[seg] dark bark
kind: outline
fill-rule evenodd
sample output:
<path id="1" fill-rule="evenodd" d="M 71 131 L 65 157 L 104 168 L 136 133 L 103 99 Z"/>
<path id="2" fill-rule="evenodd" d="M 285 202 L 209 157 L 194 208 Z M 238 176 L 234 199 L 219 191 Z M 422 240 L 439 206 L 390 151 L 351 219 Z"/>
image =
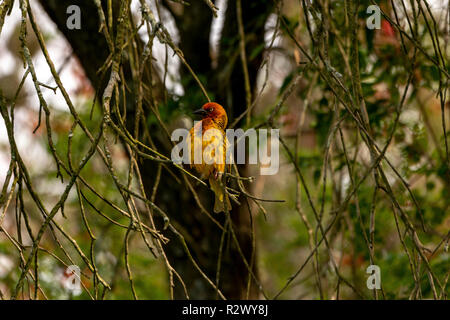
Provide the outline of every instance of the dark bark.
<path id="1" fill-rule="evenodd" d="M 229 108 L 228 113 L 236 117 L 246 110 L 245 95 L 246 97 L 244 78 L 241 61 L 239 55 L 239 36 L 236 12 L 236 1 L 229 1 L 223 30 L 220 45 L 219 61 L 217 70 L 214 72 L 215 76 L 216 91 L 219 99 L 223 101 Z M 273 1 L 263 0 L 257 1 L 242 1 L 242 17 L 244 28 L 246 43 L 246 52 L 250 82 L 253 90 L 255 88 L 258 72 L 263 58 L 263 54 L 265 29 L 265 24 L 269 15 L 273 9 Z"/>
<path id="2" fill-rule="evenodd" d="M 217 70 L 211 70 L 211 60 L 209 54 L 209 37 L 212 15 L 209 9 L 203 1 L 191 1 L 191 6 L 185 8 L 181 16 L 176 17 L 181 39 L 180 47 L 193 70 L 201 77 L 208 80 L 206 87 L 227 109 L 231 119 L 245 110 L 245 95 L 242 71 L 238 53 L 239 43 L 237 28 L 235 2 L 229 4 L 221 45 L 222 49 Z M 163 170 L 159 191 L 156 201 L 159 206 L 168 213 L 172 222 L 185 236 L 195 259 L 210 278 L 215 281 L 221 230 L 200 211 L 192 195 L 185 184 L 178 184 L 167 171 Z M 82 10 L 82 30 L 67 30 L 66 25 L 66 8 L 74 2 L 70 0 L 41 0 L 41 4 L 71 45 L 91 82 L 101 91 L 102 85 L 97 70 L 105 62 L 109 51 L 103 34 L 98 32 L 99 24 L 97 9 L 91 0 L 81 0 L 76 3 Z M 191 298 L 200 299 L 216 298 L 216 294 L 191 264 L 175 234 L 167 233 L 171 241 L 166 247 L 169 260 L 185 281 Z M 248 277 L 248 271 L 231 239 L 225 246 L 222 261 L 220 288 L 226 297 L 237 299 L 245 297 Z M 270 11 L 270 1 L 243 1 L 244 26 L 248 37 L 247 48 L 247 56 L 264 42 L 264 24 Z M 240 209 L 235 204 L 231 216 L 244 254 L 249 262 L 252 250 L 249 217 L 245 199 L 240 199 L 242 204 Z M 151 194 L 156 174 L 157 164 L 151 161 L 141 161 L 140 166 L 147 194 Z M 261 60 L 261 53 L 249 62 L 249 72 L 252 85 L 254 85 Z M 202 201 L 208 209 L 212 208 L 212 193 L 204 187 L 196 187 Z M 185 84 L 186 99 L 197 94 L 199 90 L 195 83 L 187 80 Z M 154 139 L 163 154 L 170 154 L 170 145 L 165 141 L 157 140 L 160 135 L 156 133 Z M 134 115 L 134 97 L 129 97 L 127 109 L 129 115 Z M 184 298 L 182 287 L 176 282 L 175 291 L 175 298 Z M 257 298 L 257 291 L 253 283 L 250 297 Z M 131 75 L 124 67 L 125 78 L 132 84 Z M 186 70 L 182 67 L 181 74 L 184 79 L 190 79 Z M 224 214 L 214 216 L 223 224 L 225 220 Z M 229 59 L 237 54 L 237 59 Z M 193 104 L 192 109 L 200 107 Z M 116 6 L 118 1 L 112 1 Z"/>
<path id="3" fill-rule="evenodd" d="M 103 34 L 98 32 L 99 24 L 97 13 L 97 9 L 93 1 L 78 1 L 77 4 L 81 9 L 81 30 L 75 29 L 71 30 L 67 28 L 66 23 L 68 16 L 66 12 L 68 6 L 73 5 L 73 1 L 67 0 L 40 0 L 41 4 L 47 13 L 71 45 L 73 51 L 80 61 L 88 78 L 89 78 L 95 87 L 99 81 L 97 71 L 107 58 L 109 52 L 105 38 Z"/>

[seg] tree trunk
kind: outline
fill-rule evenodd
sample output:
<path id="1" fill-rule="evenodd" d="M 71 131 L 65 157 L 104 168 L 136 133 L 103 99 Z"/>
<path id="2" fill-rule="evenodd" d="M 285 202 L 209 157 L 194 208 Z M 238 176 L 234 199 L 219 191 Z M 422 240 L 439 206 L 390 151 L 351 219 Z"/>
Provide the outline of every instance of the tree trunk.
<path id="1" fill-rule="evenodd" d="M 203 79 L 208 79 L 206 85 L 217 101 L 225 106 L 231 119 L 244 111 L 246 106 L 242 66 L 239 59 L 230 59 L 239 49 L 239 36 L 237 29 L 235 1 L 229 1 L 221 45 L 222 49 L 217 69 L 212 70 L 209 52 L 209 37 L 212 18 L 212 13 L 205 3 L 199 0 L 190 2 L 190 6 L 184 8 L 182 15 L 176 17 L 181 40 L 180 45 L 186 59 L 196 73 Z M 168 215 L 174 225 L 185 237 L 193 256 L 207 276 L 215 282 L 219 249 L 222 232 L 199 208 L 186 185 L 177 183 L 167 171 L 163 169 L 156 202 Z M 100 96 L 108 78 L 100 79 L 97 71 L 103 64 L 107 58 L 109 50 L 103 34 L 98 32 L 99 22 L 94 0 L 81 0 L 76 3 L 81 9 L 81 30 L 69 30 L 66 26 L 66 8 L 74 3 L 70 0 L 40 0 L 41 4 L 69 42 L 89 78 Z M 249 273 L 231 237 L 225 236 L 219 287 L 227 298 L 233 299 L 245 298 Z M 168 259 L 184 280 L 190 297 L 194 299 L 215 299 L 217 295 L 213 288 L 208 284 L 194 267 L 174 234 L 166 232 L 170 241 L 166 248 Z M 248 37 L 247 48 L 247 56 L 259 45 L 264 42 L 264 24 L 271 9 L 269 1 L 243 1 L 243 14 L 244 28 Z M 241 206 L 233 205 L 231 216 L 243 254 L 250 265 L 252 250 L 250 217 L 245 200 L 240 198 Z M 156 178 L 157 163 L 145 159 L 139 163 L 147 194 L 150 195 Z M 194 97 L 200 97 L 198 86 L 192 81 L 184 81 L 185 96 L 181 99 L 190 99 L 199 105 L 191 105 L 192 109 L 200 107 L 205 101 Z M 211 191 L 203 187 L 195 187 L 203 204 L 211 212 L 213 196 Z M 249 61 L 249 73 L 251 84 L 255 84 L 262 53 L 258 53 L 255 58 Z M 170 145 L 165 141 L 159 141 L 158 128 L 154 127 L 150 132 L 155 132 L 154 140 L 158 145 L 160 153 L 170 154 Z M 175 298 L 183 299 L 185 295 L 181 285 L 175 281 Z M 127 114 L 134 116 L 134 97 L 128 97 Z M 258 298 L 258 292 L 252 281 L 249 298 Z M 191 79 L 183 66 L 180 71 L 183 79 Z M 213 215 L 224 226 L 225 214 Z M 131 75 L 124 66 L 125 79 L 131 79 Z M 121 1 L 113 0 L 113 7 L 116 8 Z M 128 118 L 128 123 L 134 123 L 134 119 Z M 253 269 L 255 275 L 257 270 L 255 262 Z M 225 83 L 222 77 L 228 72 Z M 125 66 L 129 61 L 122 61 Z"/>

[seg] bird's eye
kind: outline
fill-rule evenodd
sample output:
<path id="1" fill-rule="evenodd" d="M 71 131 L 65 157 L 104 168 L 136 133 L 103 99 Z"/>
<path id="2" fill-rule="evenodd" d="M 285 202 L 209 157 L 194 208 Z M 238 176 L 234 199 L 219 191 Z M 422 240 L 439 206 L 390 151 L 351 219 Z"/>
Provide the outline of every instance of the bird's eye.
<path id="1" fill-rule="evenodd" d="M 209 112 L 213 112 L 214 109 L 213 108 L 209 108 L 208 110 Z"/>

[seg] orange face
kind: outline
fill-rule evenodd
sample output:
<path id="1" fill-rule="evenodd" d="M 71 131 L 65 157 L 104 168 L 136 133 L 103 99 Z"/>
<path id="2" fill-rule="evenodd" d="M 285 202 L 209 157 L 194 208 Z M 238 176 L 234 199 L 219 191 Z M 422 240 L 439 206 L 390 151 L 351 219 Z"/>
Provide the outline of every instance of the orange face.
<path id="1" fill-rule="evenodd" d="M 194 111 L 194 114 L 202 115 L 202 119 L 210 119 L 216 122 L 225 128 L 227 124 L 227 115 L 225 110 L 222 106 L 217 103 L 213 102 L 209 102 L 209 103 L 204 104 L 201 109 Z"/>

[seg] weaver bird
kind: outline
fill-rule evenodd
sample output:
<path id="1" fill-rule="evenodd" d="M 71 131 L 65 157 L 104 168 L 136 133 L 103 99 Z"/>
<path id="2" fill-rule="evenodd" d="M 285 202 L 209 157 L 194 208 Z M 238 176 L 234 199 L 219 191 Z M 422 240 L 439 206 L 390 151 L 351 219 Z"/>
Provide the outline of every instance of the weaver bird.
<path id="1" fill-rule="evenodd" d="M 195 110 L 193 114 L 202 115 L 202 120 L 196 123 L 190 130 L 190 165 L 200 174 L 202 179 L 209 179 L 210 188 L 215 193 L 214 213 L 224 212 L 230 210 L 231 206 L 229 198 L 225 190 L 225 185 L 222 180 L 226 165 L 226 155 L 227 143 L 225 131 L 228 120 L 226 112 L 222 106 L 213 102 L 204 104 L 201 109 Z"/>

